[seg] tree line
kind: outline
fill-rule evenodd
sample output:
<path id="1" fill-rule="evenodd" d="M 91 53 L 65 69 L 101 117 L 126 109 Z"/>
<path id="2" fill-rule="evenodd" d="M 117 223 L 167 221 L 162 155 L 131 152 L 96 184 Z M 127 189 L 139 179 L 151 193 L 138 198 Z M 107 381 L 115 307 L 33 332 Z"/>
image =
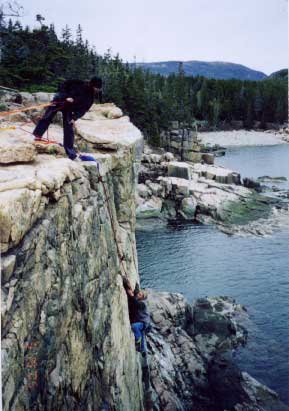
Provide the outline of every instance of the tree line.
<path id="1" fill-rule="evenodd" d="M 242 121 L 245 128 L 251 129 L 257 120 L 264 129 L 268 123 L 285 123 L 288 117 L 288 88 L 286 78 L 270 78 L 260 81 L 222 80 L 186 76 L 180 62 L 178 74 L 172 74 L 166 77 L 158 74 L 153 74 L 141 68 L 123 62 L 118 55 L 114 56 L 109 51 L 103 55 L 99 55 L 94 48 L 83 38 L 82 29 L 79 24 L 75 35 L 67 25 L 58 36 L 53 25 L 44 25 L 42 16 L 38 15 L 39 28 L 23 27 L 19 21 L 6 20 L 0 16 L 0 31 L 1 37 L 0 48 L 0 85 L 27 91 L 55 91 L 59 83 L 66 79 L 72 78 L 87 79 L 94 75 L 100 75 L 104 81 L 104 101 L 113 101 L 124 111 L 152 142 L 158 144 L 160 132 L 167 129 L 172 121 L 176 120 L 189 127 L 197 121 L 206 123 L 212 128 L 217 128 L 222 124 L 234 121 Z"/>

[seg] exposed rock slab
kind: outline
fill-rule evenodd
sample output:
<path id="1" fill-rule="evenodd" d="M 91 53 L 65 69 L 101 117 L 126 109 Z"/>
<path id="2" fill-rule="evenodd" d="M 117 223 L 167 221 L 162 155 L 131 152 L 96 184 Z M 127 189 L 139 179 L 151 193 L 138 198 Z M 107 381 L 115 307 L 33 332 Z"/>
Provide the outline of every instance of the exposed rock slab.
<path id="1" fill-rule="evenodd" d="M 28 140 L 23 136 L 15 135 L 14 130 L 0 131 L 0 164 L 21 163 L 27 163 L 31 162 L 35 159 L 36 155 L 36 150 L 34 146 L 30 140 Z"/>
<path id="2" fill-rule="evenodd" d="M 197 173 L 200 177 L 202 176 L 208 179 L 211 179 L 216 181 L 217 182 L 225 184 L 240 184 L 241 182 L 240 174 L 231 170 L 218 166 L 209 165 L 201 164 L 194 164 L 192 167 L 194 173 Z"/>
<path id="3" fill-rule="evenodd" d="M 56 200 L 59 198 L 61 189 L 65 183 L 84 178 L 87 174 L 82 166 L 69 160 L 46 155 L 41 156 L 39 155 L 34 165 L 15 165 L 8 168 L 0 169 L 0 209 L 1 251 L 5 252 L 10 248 L 17 245 L 32 226 L 43 214 L 45 206 L 49 201 L 49 196 Z"/>
<path id="4" fill-rule="evenodd" d="M 107 104 L 105 105 L 93 105 L 89 112 L 81 119 L 76 124 L 76 130 L 82 141 L 80 141 L 81 145 L 85 147 L 85 143 L 93 148 L 100 148 L 110 150 L 116 150 L 120 147 L 126 147 L 135 144 L 138 140 L 141 152 L 142 150 L 143 141 L 141 132 L 130 122 L 128 116 L 121 116 L 122 113 L 118 111 L 116 106 L 112 104 Z"/>

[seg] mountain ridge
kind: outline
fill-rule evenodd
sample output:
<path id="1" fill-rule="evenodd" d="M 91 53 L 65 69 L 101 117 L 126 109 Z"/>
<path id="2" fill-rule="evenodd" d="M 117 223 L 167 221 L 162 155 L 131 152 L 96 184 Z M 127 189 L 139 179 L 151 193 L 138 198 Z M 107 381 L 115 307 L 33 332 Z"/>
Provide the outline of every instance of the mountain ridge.
<path id="1" fill-rule="evenodd" d="M 220 61 L 210 61 L 212 62 L 196 60 L 183 61 L 173 60 L 166 61 L 141 63 L 132 63 L 131 65 L 135 64 L 136 66 L 145 68 L 154 73 L 161 74 L 166 76 L 170 74 L 177 73 L 179 69 L 179 64 L 182 63 L 185 74 L 189 76 L 201 76 L 218 79 L 231 79 L 233 78 L 243 80 L 262 80 L 269 77 L 265 73 L 250 68 L 244 65 L 235 63 Z"/>
<path id="2" fill-rule="evenodd" d="M 281 79 L 288 80 L 288 69 L 286 68 L 284 69 L 282 69 L 274 72 L 270 74 L 269 78 L 276 78 L 274 79 L 278 78 Z"/>

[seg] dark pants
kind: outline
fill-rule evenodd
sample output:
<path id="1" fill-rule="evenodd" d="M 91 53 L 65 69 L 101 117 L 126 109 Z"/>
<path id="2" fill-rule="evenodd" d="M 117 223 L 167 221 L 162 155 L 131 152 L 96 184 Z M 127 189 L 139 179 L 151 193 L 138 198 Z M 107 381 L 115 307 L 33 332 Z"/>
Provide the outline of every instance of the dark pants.
<path id="1" fill-rule="evenodd" d="M 74 149 L 74 134 L 73 125 L 71 124 L 72 116 L 72 112 L 66 109 L 60 107 L 56 105 L 48 107 L 41 119 L 39 121 L 36 127 L 33 132 L 34 136 L 42 137 L 43 135 L 50 125 L 57 112 L 61 110 L 63 118 L 64 142 L 63 145 L 65 149 L 67 155 L 71 160 L 76 159 L 77 155 Z"/>
<path id="2" fill-rule="evenodd" d="M 145 334 L 146 328 L 147 328 L 145 323 L 141 322 L 136 322 L 138 323 L 132 323 L 131 325 L 135 338 L 136 342 L 139 343 L 140 341 L 140 350 L 142 353 L 147 351 L 146 339 Z"/>

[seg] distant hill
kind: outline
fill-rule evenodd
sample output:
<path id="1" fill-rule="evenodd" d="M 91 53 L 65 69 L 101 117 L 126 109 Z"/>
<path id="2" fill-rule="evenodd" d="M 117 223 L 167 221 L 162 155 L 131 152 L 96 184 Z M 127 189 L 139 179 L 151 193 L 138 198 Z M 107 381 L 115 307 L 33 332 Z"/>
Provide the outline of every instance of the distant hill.
<path id="1" fill-rule="evenodd" d="M 272 78 L 279 78 L 283 79 L 288 80 L 288 69 L 283 69 L 278 71 L 277 71 L 273 73 L 268 77 Z"/>
<path id="2" fill-rule="evenodd" d="M 261 80 L 267 78 L 267 75 L 262 72 L 254 70 L 242 65 L 226 62 L 214 62 L 192 61 L 183 62 L 184 73 L 189 76 L 203 76 L 209 78 L 222 79 L 226 79 L 255 80 Z M 142 63 L 136 63 L 137 66 L 145 68 L 154 73 L 158 73 L 166 76 L 167 75 L 178 72 L 179 65 L 180 61 L 166 61 L 162 62 Z"/>

